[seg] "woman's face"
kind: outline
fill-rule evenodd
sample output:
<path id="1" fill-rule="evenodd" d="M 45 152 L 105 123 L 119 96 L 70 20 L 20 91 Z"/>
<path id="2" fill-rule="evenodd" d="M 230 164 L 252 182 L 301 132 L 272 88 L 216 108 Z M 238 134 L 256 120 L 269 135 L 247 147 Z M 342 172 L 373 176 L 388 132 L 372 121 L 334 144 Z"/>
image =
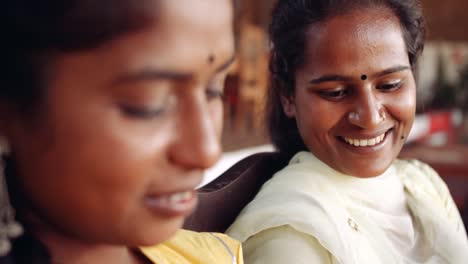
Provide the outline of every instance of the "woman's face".
<path id="1" fill-rule="evenodd" d="M 31 204 L 30 214 L 48 225 L 39 228 L 54 228 L 69 237 L 92 242 L 124 243 L 128 245 L 148 245 L 164 241 L 181 226 L 185 216 L 191 212 L 196 203 L 194 189 L 202 178 L 202 171 L 215 163 L 220 155 L 219 139 L 222 125 L 222 101 L 223 83 L 234 54 L 232 30 L 232 8 L 229 0 L 185 1 L 183 5 L 179 1 L 163 0 L 158 4 L 157 18 L 153 24 L 141 31 L 122 36 L 96 49 L 56 56 L 49 69 L 47 97 L 44 106 L 35 121 L 20 119 L 9 125 L 9 138 L 18 164 L 20 181 Z"/>
<path id="2" fill-rule="evenodd" d="M 387 169 L 399 153 L 411 128 L 415 114 L 415 84 L 398 19 L 387 9 L 366 9 L 330 18 L 321 23 L 311 26 L 306 33 L 305 64 L 296 71 L 295 78 L 296 82 L 294 98 L 283 98 L 283 106 L 286 114 L 296 119 L 299 131 L 306 145 L 313 154 L 332 168 L 343 173 L 359 177 L 370 177 L 379 175 Z"/>

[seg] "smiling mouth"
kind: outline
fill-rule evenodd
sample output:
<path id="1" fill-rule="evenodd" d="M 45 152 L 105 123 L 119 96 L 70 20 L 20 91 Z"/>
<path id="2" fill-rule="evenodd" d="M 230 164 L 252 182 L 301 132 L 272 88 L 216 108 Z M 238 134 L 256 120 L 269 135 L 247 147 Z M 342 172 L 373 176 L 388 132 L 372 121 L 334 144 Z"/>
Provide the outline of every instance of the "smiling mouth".
<path id="1" fill-rule="evenodd" d="M 147 206 L 157 213 L 166 215 L 171 216 L 186 215 L 191 212 L 194 208 L 196 204 L 197 199 L 196 190 L 190 191 L 185 191 L 158 196 L 149 196 L 145 197 L 145 202 Z"/>
<path id="2" fill-rule="evenodd" d="M 349 145 L 356 147 L 369 147 L 376 146 L 383 142 L 386 136 L 392 129 L 389 129 L 384 133 L 380 135 L 373 138 L 365 139 L 358 139 L 346 137 L 339 137 L 340 140 L 348 144 Z"/>

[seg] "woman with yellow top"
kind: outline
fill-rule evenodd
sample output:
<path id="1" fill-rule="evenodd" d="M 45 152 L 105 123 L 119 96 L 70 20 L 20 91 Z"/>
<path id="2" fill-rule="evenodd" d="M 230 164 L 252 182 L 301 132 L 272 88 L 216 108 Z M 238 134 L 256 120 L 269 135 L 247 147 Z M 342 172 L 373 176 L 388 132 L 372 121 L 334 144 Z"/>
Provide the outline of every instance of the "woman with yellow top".
<path id="1" fill-rule="evenodd" d="M 235 240 L 220 234 L 202 234 L 179 230 L 186 215 L 194 209 L 197 199 L 194 189 L 201 180 L 203 171 L 217 161 L 220 154 L 219 136 L 221 131 L 223 82 L 234 56 L 232 25 L 232 3 L 228 0 L 138 0 L 59 0 L 16 0 L 2 3 L 2 17 L 4 48 L 2 78 L 0 93 L 0 125 L 3 163 L 0 208 L 0 263 L 111 263 L 115 264 L 172 263 L 242 263 L 241 248 Z"/>

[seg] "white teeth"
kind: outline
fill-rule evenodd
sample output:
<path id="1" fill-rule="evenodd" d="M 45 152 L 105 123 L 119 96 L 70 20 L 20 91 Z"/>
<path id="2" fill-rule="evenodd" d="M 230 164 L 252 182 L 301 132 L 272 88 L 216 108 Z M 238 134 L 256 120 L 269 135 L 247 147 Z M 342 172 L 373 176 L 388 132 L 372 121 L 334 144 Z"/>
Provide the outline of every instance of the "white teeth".
<path id="1" fill-rule="evenodd" d="M 382 142 L 385 137 L 385 134 L 383 134 L 379 136 L 374 138 L 368 139 L 360 139 L 344 138 L 345 142 L 346 142 L 351 145 L 359 147 L 360 146 L 364 147 L 367 146 L 374 146 Z"/>
<path id="2" fill-rule="evenodd" d="M 170 203 L 179 203 L 186 200 L 190 199 L 192 195 L 192 192 L 188 191 L 184 192 L 178 193 L 173 194 L 168 197 Z"/>
<path id="3" fill-rule="evenodd" d="M 360 140 L 360 146 L 368 146 L 368 140 Z"/>
<path id="4" fill-rule="evenodd" d="M 354 139 L 353 141 L 352 139 L 352 143 L 351 142 L 351 140 L 349 143 L 353 144 L 353 145 L 358 146 L 360 146 L 360 141 L 358 139 Z"/>

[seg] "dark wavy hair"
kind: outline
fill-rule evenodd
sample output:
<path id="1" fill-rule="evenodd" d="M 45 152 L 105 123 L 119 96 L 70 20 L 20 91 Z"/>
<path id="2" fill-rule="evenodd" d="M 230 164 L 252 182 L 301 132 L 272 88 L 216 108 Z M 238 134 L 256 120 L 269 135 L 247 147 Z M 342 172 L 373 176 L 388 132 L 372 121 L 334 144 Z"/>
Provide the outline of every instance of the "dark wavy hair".
<path id="1" fill-rule="evenodd" d="M 287 117 L 282 110 L 281 96 L 288 97 L 294 95 L 295 83 L 295 71 L 304 63 L 305 41 L 306 43 L 305 33 L 310 26 L 324 21 L 330 17 L 365 8 L 389 8 L 399 20 L 401 26 L 410 64 L 414 68 L 418 58 L 423 50 L 425 38 L 425 22 L 422 12 L 421 3 L 417 0 L 279 0 L 272 11 L 272 21 L 269 28 L 269 34 L 272 45 L 270 64 L 270 86 L 268 91 L 266 107 L 266 119 L 267 127 L 271 140 L 278 150 L 284 154 L 291 155 L 299 151 L 307 149 L 299 133 L 295 119 Z"/>
<path id="2" fill-rule="evenodd" d="M 31 109 L 35 107 L 39 101 L 44 90 L 43 74 L 46 70 L 48 61 L 56 54 L 94 48 L 120 35 L 140 29 L 146 25 L 155 16 L 154 9 L 148 7 L 158 1 L 146 0 L 133 1 L 129 0 L 44 0 L 40 1 L 28 0 L 7 0 L 2 5 L 2 14 L 0 20 L 6 31 L 2 32 L 4 41 L 4 48 L 3 65 L 7 65 L 1 74 L 0 100 L 8 101 L 22 110 Z"/>
<path id="3" fill-rule="evenodd" d="M 56 55 L 96 48 L 105 43 L 124 34 L 141 30 L 147 26 L 157 17 L 157 0 L 33 0 L 7 0 L 2 3 L 0 23 L 3 27 L 3 50 L 0 95 L 0 102 L 10 105 L 21 114 L 27 118 L 36 115 L 39 110 L 47 92 L 47 84 L 45 76 L 48 66 Z M 50 257 L 45 246 L 32 236 L 26 226 L 26 234 L 14 241 L 12 250 L 10 254 L 0 259 L 0 264 L 21 263 L 51 263 Z M 7 161 L 7 178 L 14 207 L 19 209 L 26 206 L 21 196 L 20 186 L 16 181 L 13 161 Z M 17 217 L 22 218 L 20 209 Z"/>

